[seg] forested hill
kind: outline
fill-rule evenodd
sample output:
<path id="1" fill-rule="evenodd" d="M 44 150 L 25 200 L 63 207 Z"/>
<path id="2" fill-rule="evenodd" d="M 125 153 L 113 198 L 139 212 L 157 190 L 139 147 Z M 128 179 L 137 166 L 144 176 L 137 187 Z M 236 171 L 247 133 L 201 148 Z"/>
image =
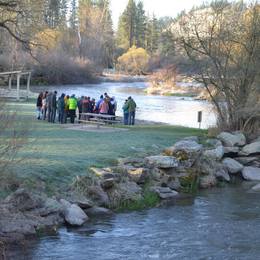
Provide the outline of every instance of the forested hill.
<path id="1" fill-rule="evenodd" d="M 128 51 L 133 45 L 137 50 L 141 48 L 141 55 L 145 54 L 149 59 L 144 65 L 143 71 L 150 71 L 158 67 L 164 58 L 169 58 L 174 50 L 171 40 L 172 36 L 170 31 L 165 30 L 171 22 L 171 18 L 159 18 L 147 15 L 142 1 L 137 2 L 133 0 L 129 1 L 122 14 L 117 25 L 112 24 L 112 15 L 109 0 L 17 0 L 9 1 L 5 0 L 0 2 L 0 27 L 0 71 L 23 68 L 34 70 L 34 82 L 49 84 L 64 83 L 81 83 L 92 80 L 106 68 L 113 68 L 117 66 L 118 58 Z M 139 73 L 130 69 L 129 73 Z M 124 69 L 122 65 L 119 69 Z"/>

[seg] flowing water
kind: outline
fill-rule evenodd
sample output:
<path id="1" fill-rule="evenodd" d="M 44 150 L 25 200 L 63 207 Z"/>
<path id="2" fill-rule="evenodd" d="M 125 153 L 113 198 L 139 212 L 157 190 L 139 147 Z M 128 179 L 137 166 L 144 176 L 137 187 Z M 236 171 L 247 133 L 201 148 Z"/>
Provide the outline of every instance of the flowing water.
<path id="1" fill-rule="evenodd" d="M 157 208 L 136 212 L 117 214 L 110 218 L 97 220 L 77 229 L 70 229 L 64 228 L 60 229 L 57 235 L 44 237 L 38 241 L 32 242 L 23 249 L 14 249 L 10 254 L 9 259 L 34 259 L 38 260 L 53 259 L 80 260 L 123 260 L 156 259 L 160 260 L 181 259 L 250 259 L 255 260 L 260 258 L 260 213 L 259 194 L 247 192 L 250 188 L 246 182 L 243 186 L 230 186 L 226 188 L 218 188 L 200 193 L 195 199 L 190 199 L 173 206 Z"/>
<path id="2" fill-rule="evenodd" d="M 98 99 L 100 95 L 106 92 L 111 96 L 115 96 L 118 103 L 118 110 L 117 115 L 122 116 L 122 108 L 124 101 L 128 96 L 132 96 L 136 102 L 138 107 L 136 115 L 137 119 L 152 121 L 197 128 L 199 127 L 199 123 L 197 121 L 198 110 L 203 112 L 203 117 L 201 125 L 202 128 L 206 128 L 215 124 L 216 122 L 216 118 L 210 103 L 206 101 L 196 100 L 192 98 L 186 97 L 162 96 L 156 95 L 146 95 L 145 90 L 148 84 L 144 82 L 135 82 L 133 83 L 108 83 L 81 85 L 70 85 L 55 87 L 57 86 L 48 87 L 49 90 L 58 90 L 58 96 L 63 92 L 69 95 L 74 94 L 78 97 L 83 96 L 89 96 L 92 98 Z"/>

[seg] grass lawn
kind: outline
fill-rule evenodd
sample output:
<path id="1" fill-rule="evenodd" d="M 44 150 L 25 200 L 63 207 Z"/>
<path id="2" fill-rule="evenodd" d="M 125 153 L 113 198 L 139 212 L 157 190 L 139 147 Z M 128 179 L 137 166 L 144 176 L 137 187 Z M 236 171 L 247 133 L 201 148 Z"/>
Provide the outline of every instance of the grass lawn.
<path id="1" fill-rule="evenodd" d="M 19 162 L 12 165 L 11 170 L 19 177 L 25 179 L 26 184 L 33 188 L 37 188 L 37 183 L 45 183 L 46 187 L 50 193 L 59 190 L 64 190 L 72 181 L 75 176 L 86 174 L 90 166 L 102 167 L 114 165 L 118 157 L 129 157 L 142 156 L 150 154 L 158 154 L 163 148 L 173 145 L 177 140 L 187 136 L 196 135 L 202 135 L 207 132 L 201 130 L 188 128 L 169 126 L 164 125 L 162 126 L 139 126 L 129 127 L 129 131 L 124 131 L 109 133 L 87 132 L 71 130 L 65 129 L 58 124 L 52 124 L 35 119 L 35 104 L 31 102 L 23 102 L 17 103 L 13 102 L 8 105 L 16 108 L 22 119 L 31 128 L 28 143 L 18 154 Z"/>

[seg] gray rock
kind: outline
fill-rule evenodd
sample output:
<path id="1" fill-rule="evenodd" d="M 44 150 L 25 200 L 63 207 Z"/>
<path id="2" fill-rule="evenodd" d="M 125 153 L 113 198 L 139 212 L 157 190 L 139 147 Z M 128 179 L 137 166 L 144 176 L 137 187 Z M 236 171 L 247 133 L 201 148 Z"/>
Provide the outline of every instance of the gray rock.
<path id="1" fill-rule="evenodd" d="M 152 186 L 151 191 L 157 193 L 160 198 L 163 199 L 170 199 L 175 197 L 179 195 L 180 194 L 176 191 L 172 190 L 168 187 L 153 187 Z"/>
<path id="2" fill-rule="evenodd" d="M 260 154 L 260 140 L 259 142 L 255 142 L 247 145 L 243 147 L 242 152 L 243 153 L 247 155 L 258 154 Z"/>
<path id="3" fill-rule="evenodd" d="M 45 202 L 44 207 L 39 210 L 39 214 L 44 217 L 49 215 L 51 214 L 58 213 L 58 214 L 62 212 L 63 208 L 62 204 L 57 201 L 56 199 L 48 198 L 47 198 Z"/>
<path id="4" fill-rule="evenodd" d="M 251 188 L 252 191 L 256 192 L 260 192 L 260 183 L 256 185 Z"/>
<path id="5" fill-rule="evenodd" d="M 124 181 L 126 182 L 122 182 L 118 183 L 112 188 L 107 191 L 108 196 L 110 201 L 109 208 L 116 208 L 124 201 L 134 201 L 142 199 L 142 190 L 135 182 L 129 181 Z"/>
<path id="6" fill-rule="evenodd" d="M 224 154 L 227 155 L 235 155 L 239 153 L 239 147 L 224 147 Z"/>
<path id="7" fill-rule="evenodd" d="M 217 169 L 215 173 L 214 174 L 217 179 L 222 180 L 229 182 L 230 182 L 230 177 L 228 173 L 228 170 L 223 167 L 218 169 Z"/>
<path id="8" fill-rule="evenodd" d="M 149 178 L 149 170 L 146 168 L 132 168 L 127 171 L 129 179 L 132 181 L 136 182 L 138 184 L 144 184 Z"/>
<path id="9" fill-rule="evenodd" d="M 89 200 L 89 199 L 84 196 L 77 194 L 72 194 L 71 196 L 66 199 L 72 204 L 77 204 L 80 208 L 85 209 L 93 207 L 93 202 Z"/>
<path id="10" fill-rule="evenodd" d="M 5 203 L 7 203 L 11 204 L 18 210 L 23 211 L 27 211 L 35 208 L 39 208 L 43 206 L 44 202 L 42 198 L 33 194 L 29 192 L 24 189 L 19 189 L 10 195 L 5 199 Z"/>
<path id="11" fill-rule="evenodd" d="M 176 191 L 180 191 L 181 189 L 181 185 L 179 179 L 175 179 L 177 180 L 172 180 L 167 183 L 167 186 L 171 189 Z"/>
<path id="12" fill-rule="evenodd" d="M 91 217 L 99 217 L 108 216 L 114 214 L 112 211 L 106 208 L 100 207 L 95 207 L 97 206 L 90 208 L 86 210 L 85 211 L 86 214 Z"/>
<path id="13" fill-rule="evenodd" d="M 199 184 L 200 188 L 205 189 L 216 186 L 217 182 L 217 180 L 215 176 L 213 175 L 208 175 L 206 176 L 201 176 L 199 182 Z"/>
<path id="14" fill-rule="evenodd" d="M 97 185 L 93 186 L 89 186 L 87 190 L 87 193 L 88 195 L 92 200 L 94 202 L 99 206 L 108 207 L 110 203 L 108 195 L 102 188 L 101 186 Z"/>
<path id="15" fill-rule="evenodd" d="M 165 153 L 168 155 L 172 156 L 179 152 L 185 152 L 186 154 L 199 153 L 202 151 L 202 145 L 197 143 L 196 141 L 190 140 L 182 140 L 174 144 L 174 146 L 170 147 L 166 149 L 165 148 Z"/>
<path id="16" fill-rule="evenodd" d="M 214 160 L 221 160 L 224 154 L 224 148 L 221 144 L 220 146 L 218 146 L 214 149 L 204 151 L 203 154 L 206 157 L 210 158 Z"/>
<path id="17" fill-rule="evenodd" d="M 68 224 L 75 226 L 80 226 L 84 224 L 88 219 L 88 217 L 84 211 L 78 206 L 75 204 L 71 204 L 67 201 L 63 200 L 61 200 L 61 202 L 64 208 L 63 212 L 65 220 Z"/>
<path id="18" fill-rule="evenodd" d="M 260 181 L 260 168 L 252 167 L 244 167 L 244 169 L 242 171 L 242 175 L 245 180 L 252 181 Z"/>
<path id="19" fill-rule="evenodd" d="M 247 165 L 248 165 L 253 162 L 258 160 L 258 158 L 256 157 L 236 157 L 236 160 L 240 163 L 246 166 Z"/>
<path id="20" fill-rule="evenodd" d="M 154 156 L 146 157 L 145 159 L 147 163 L 150 167 L 167 168 L 174 168 L 179 166 L 179 164 L 178 160 L 174 157 L 169 156 L 157 155 L 159 156 Z"/>
<path id="21" fill-rule="evenodd" d="M 237 146 L 242 146 L 246 144 L 246 140 L 245 136 L 241 133 L 236 133 L 232 134 L 227 132 L 222 132 L 216 137 L 221 140 L 224 146 L 230 147 Z"/>
<path id="22" fill-rule="evenodd" d="M 234 174 L 241 172 L 244 167 L 244 166 L 235 160 L 231 158 L 225 158 L 222 162 L 223 164 L 227 169 L 229 173 Z"/>

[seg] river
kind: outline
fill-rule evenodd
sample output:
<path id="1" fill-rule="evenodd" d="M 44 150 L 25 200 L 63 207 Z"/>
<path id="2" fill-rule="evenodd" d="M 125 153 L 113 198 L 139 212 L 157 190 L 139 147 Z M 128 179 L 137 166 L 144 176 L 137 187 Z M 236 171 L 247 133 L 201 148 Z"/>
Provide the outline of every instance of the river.
<path id="1" fill-rule="evenodd" d="M 55 86 L 48 87 L 34 88 L 42 91 L 46 89 L 54 91 L 54 90 L 58 90 L 58 96 L 63 92 L 69 95 L 74 94 L 79 97 L 82 96 L 89 96 L 92 98 L 98 99 L 100 95 L 106 92 L 111 96 L 115 96 L 118 103 L 118 110 L 117 115 L 122 116 L 122 107 L 125 99 L 129 96 L 133 97 L 137 104 L 137 109 L 136 118 L 138 119 L 159 122 L 175 125 L 198 128 L 199 124 L 197 121 L 197 117 L 198 111 L 202 111 L 202 119 L 201 128 L 207 128 L 216 124 L 216 117 L 213 111 L 212 105 L 208 101 L 195 100 L 189 97 L 160 96 L 158 95 L 146 95 L 145 90 L 148 83 L 143 82 L 125 83 L 121 82 L 113 83 L 104 82 L 99 84 L 77 85 Z"/>
<path id="2" fill-rule="evenodd" d="M 233 185 L 200 192 L 196 198 L 183 201 L 176 205 L 135 212 L 117 214 L 110 218 L 97 220 L 77 229 L 70 229 L 64 228 L 60 229 L 57 235 L 43 237 L 38 241 L 32 242 L 23 249 L 15 249 L 10 253 L 9 257 L 16 260 L 25 259 L 45 260 L 50 259 L 83 260 L 128 260 L 151 259 L 165 260 L 180 259 L 250 259 L 254 260 L 259 259 L 260 253 L 260 213 L 259 194 L 247 192 L 253 184 L 245 183 L 241 185 Z"/>

